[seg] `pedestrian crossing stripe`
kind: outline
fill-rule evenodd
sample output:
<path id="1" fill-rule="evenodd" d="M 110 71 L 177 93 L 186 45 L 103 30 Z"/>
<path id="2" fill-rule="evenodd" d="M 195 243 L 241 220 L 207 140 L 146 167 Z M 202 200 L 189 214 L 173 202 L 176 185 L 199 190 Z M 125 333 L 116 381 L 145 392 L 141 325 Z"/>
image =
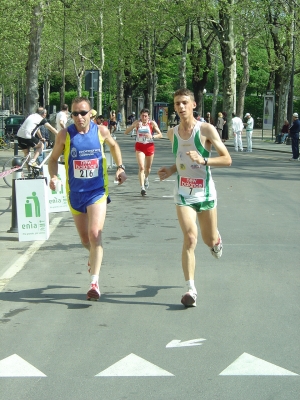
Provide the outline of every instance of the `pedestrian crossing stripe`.
<path id="1" fill-rule="evenodd" d="M 0 361 L 0 377 L 45 377 L 47 376 L 22 358 L 16 354 L 14 354 Z"/>
<path id="2" fill-rule="evenodd" d="M 299 375 L 283 368 L 261 359 L 253 356 L 247 353 L 244 353 L 239 357 L 223 371 L 218 375 L 231 375 L 240 376 L 245 375 L 252 376 L 256 375 L 267 376 L 297 376 Z"/>
<path id="3" fill-rule="evenodd" d="M 105 377 L 128 376 L 126 377 L 141 376 L 145 377 L 148 376 L 175 376 L 167 371 L 132 353 L 122 359 L 108 368 L 96 375 L 96 377 Z"/>

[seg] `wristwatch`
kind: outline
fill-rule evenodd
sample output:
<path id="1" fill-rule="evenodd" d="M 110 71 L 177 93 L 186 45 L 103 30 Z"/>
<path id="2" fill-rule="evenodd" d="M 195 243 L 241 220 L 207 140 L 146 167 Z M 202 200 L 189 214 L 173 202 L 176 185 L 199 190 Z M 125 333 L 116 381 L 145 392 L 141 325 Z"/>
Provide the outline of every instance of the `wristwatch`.
<path id="1" fill-rule="evenodd" d="M 208 162 L 208 159 L 207 158 L 203 158 L 204 160 L 204 165 L 206 166 Z"/>
<path id="2" fill-rule="evenodd" d="M 125 166 L 122 164 L 118 166 L 117 169 L 123 169 L 125 172 Z"/>

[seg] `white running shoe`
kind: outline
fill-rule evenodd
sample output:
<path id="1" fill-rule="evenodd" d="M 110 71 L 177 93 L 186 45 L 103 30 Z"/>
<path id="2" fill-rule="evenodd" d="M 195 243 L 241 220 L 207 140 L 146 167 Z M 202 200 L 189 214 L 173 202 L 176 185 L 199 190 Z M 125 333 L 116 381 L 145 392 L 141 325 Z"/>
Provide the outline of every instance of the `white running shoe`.
<path id="1" fill-rule="evenodd" d="M 218 231 L 219 236 L 219 240 L 218 243 L 211 248 L 211 254 L 217 259 L 221 258 L 222 254 L 223 245 L 222 243 L 222 239 L 220 234 Z"/>
<path id="2" fill-rule="evenodd" d="M 99 300 L 100 296 L 100 292 L 99 288 L 98 283 L 92 283 L 91 282 L 89 291 L 87 293 L 87 300 L 94 301 L 95 301 Z"/>
<path id="3" fill-rule="evenodd" d="M 38 165 L 36 161 L 32 159 L 28 162 L 28 164 L 29 166 L 34 167 L 38 167 Z"/>
<path id="4" fill-rule="evenodd" d="M 190 289 L 189 291 L 185 293 L 182 297 L 181 302 L 185 307 L 196 307 L 196 305 L 197 293 L 194 291 Z"/>

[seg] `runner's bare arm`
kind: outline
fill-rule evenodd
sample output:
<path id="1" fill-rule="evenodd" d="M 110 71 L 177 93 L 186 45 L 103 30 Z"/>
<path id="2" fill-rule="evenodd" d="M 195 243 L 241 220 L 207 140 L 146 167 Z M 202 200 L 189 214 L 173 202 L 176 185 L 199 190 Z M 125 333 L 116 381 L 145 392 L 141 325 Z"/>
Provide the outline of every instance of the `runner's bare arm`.
<path id="1" fill-rule="evenodd" d="M 44 126 L 49 130 L 56 135 L 58 134 L 58 132 L 54 127 L 53 128 L 51 124 L 47 122 Z"/>
<path id="2" fill-rule="evenodd" d="M 158 174 L 161 181 L 166 179 L 176 172 L 177 170 L 176 164 L 174 164 L 170 167 L 162 167 L 158 170 Z"/>
<path id="3" fill-rule="evenodd" d="M 153 139 L 158 139 L 163 137 L 163 135 L 158 126 L 156 122 L 154 121 L 152 121 L 152 125 L 153 131 L 154 131 L 158 134 L 154 135 L 153 134 Z"/>
<path id="4" fill-rule="evenodd" d="M 55 190 L 55 181 L 57 180 L 58 166 L 58 162 L 59 158 L 62 154 L 64 149 L 66 137 L 67 129 L 64 129 L 60 131 L 56 137 L 55 144 L 50 157 L 49 156 L 48 166 L 49 174 L 51 179 L 50 180 L 49 185 L 52 190 Z"/>
<path id="5" fill-rule="evenodd" d="M 210 151 L 212 145 L 218 153 L 218 156 L 214 157 L 209 157 L 207 165 L 212 166 L 222 167 L 226 166 L 230 166 L 232 162 L 231 157 L 225 145 L 221 140 L 219 135 L 215 127 L 208 123 L 203 123 L 201 126 L 201 137 L 204 139 L 204 143 L 202 143 L 206 149 Z M 187 152 L 193 161 L 195 161 L 199 164 L 205 164 L 204 160 L 198 152 L 194 151 Z"/>
<path id="6" fill-rule="evenodd" d="M 138 121 L 134 121 L 132 125 L 127 128 L 124 132 L 125 135 L 126 133 L 126 135 L 130 133 L 133 129 L 137 128 L 139 122 Z"/>
<path id="7" fill-rule="evenodd" d="M 101 135 L 103 138 L 105 142 L 109 147 L 110 148 L 110 152 L 117 166 L 122 165 L 122 157 L 120 148 L 117 142 L 112 138 L 110 133 L 108 129 L 104 126 L 100 126 L 99 128 Z M 116 180 L 118 180 L 120 185 L 121 184 L 127 179 L 127 177 L 124 170 L 120 168 L 121 169 L 117 169 L 116 174 Z"/>

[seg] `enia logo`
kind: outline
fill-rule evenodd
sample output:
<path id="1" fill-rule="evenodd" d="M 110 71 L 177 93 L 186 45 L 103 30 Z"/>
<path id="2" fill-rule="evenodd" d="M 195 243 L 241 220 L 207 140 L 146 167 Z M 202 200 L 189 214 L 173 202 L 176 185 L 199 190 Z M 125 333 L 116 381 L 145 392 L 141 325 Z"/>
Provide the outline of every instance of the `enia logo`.
<path id="1" fill-rule="evenodd" d="M 40 203 L 40 202 L 37 196 L 36 192 L 32 192 L 32 196 L 28 196 L 26 197 L 25 210 L 25 214 L 26 218 L 39 217 L 41 216 Z"/>

